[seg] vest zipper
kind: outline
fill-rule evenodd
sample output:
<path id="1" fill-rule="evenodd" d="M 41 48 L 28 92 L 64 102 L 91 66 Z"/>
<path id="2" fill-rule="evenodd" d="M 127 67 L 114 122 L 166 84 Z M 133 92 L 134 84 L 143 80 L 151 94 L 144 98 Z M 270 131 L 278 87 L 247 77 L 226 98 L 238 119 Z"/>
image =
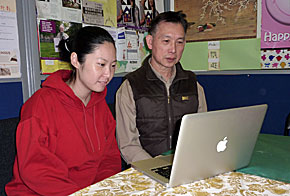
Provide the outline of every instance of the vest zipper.
<path id="1" fill-rule="evenodd" d="M 171 130 L 171 120 L 172 122 L 171 116 L 170 101 L 170 95 L 168 95 L 168 110 L 169 118 L 168 116 L 169 124 L 168 126 L 169 130 Z M 170 132 L 169 135 L 170 133 L 169 138 L 169 148 L 172 149 L 172 136 Z"/>

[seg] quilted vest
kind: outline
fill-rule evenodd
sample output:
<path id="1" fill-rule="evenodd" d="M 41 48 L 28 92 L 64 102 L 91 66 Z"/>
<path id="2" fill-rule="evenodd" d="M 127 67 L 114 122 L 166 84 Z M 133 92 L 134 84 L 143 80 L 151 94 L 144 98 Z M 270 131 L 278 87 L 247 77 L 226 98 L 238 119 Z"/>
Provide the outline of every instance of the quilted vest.
<path id="1" fill-rule="evenodd" d="M 193 72 L 183 70 L 180 63 L 176 63 L 176 75 L 170 87 L 168 96 L 165 84 L 155 75 L 148 62 L 151 56 L 148 56 L 143 62 L 142 66 L 137 70 L 126 75 L 125 78 L 128 79 L 132 89 L 136 107 L 136 125 L 139 131 L 140 136 L 139 138 L 142 146 L 151 156 L 155 156 L 167 151 L 175 148 L 181 119 L 184 114 L 192 113 L 196 113 L 198 108 L 198 99 L 196 77 Z"/>

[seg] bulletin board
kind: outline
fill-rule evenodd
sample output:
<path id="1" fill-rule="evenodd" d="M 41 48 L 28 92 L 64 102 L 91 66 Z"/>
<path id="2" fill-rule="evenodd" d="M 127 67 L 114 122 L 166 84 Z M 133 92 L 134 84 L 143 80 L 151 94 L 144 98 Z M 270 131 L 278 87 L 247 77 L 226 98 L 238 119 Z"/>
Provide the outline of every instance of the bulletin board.
<path id="1" fill-rule="evenodd" d="M 273 69 L 290 69 L 290 21 L 285 18 L 290 16 L 284 13 L 289 13 L 290 4 L 290 1 L 258 0 L 197 0 L 174 0 L 174 11 L 182 10 L 187 15 L 187 19 L 190 25 L 186 37 L 187 43 L 181 61 L 185 69 L 201 71 L 222 70 L 250 70 Z M 268 27 L 271 24 L 272 29 Z M 274 17 L 271 13 L 275 13 Z"/>
<path id="2" fill-rule="evenodd" d="M 100 26 L 108 31 L 112 36 L 115 41 L 117 52 L 117 66 L 116 73 L 130 72 L 135 70 L 140 67 L 142 61 L 149 52 L 145 47 L 144 40 L 144 36 L 147 31 L 151 20 L 160 13 L 164 11 L 163 1 L 156 1 L 156 4 L 150 5 L 149 0 L 142 1 L 120 0 L 60 0 L 35 0 L 37 13 L 38 33 L 39 49 L 41 64 L 41 70 L 42 74 L 49 74 L 61 69 L 71 69 L 70 64 L 62 61 L 59 55 L 58 45 L 61 40 L 65 40 L 74 35 L 81 27 L 88 26 Z M 146 22 L 141 23 L 142 17 L 146 17 Z"/>

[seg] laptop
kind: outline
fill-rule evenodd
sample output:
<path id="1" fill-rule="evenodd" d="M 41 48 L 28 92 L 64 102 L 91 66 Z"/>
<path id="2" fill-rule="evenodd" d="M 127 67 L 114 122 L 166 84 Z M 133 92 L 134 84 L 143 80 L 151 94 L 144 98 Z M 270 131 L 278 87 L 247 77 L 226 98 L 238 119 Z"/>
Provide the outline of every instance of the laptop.
<path id="1" fill-rule="evenodd" d="M 157 181 L 167 187 L 173 187 L 212 177 L 219 174 L 239 169 L 245 167 L 249 164 L 256 142 L 258 136 L 263 123 L 267 108 L 266 104 L 250 106 L 200 113 L 183 115 L 181 122 L 180 130 L 175 151 L 172 155 L 161 156 L 131 163 L 132 167 Z"/>

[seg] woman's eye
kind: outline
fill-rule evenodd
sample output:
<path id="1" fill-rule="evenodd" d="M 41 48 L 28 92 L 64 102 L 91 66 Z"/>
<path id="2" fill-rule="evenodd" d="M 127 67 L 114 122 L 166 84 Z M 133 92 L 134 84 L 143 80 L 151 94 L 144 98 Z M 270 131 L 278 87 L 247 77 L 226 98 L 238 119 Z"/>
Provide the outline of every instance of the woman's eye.
<path id="1" fill-rule="evenodd" d="M 115 68 L 116 66 L 116 64 L 112 64 L 112 67 Z"/>
<path id="2" fill-rule="evenodd" d="M 168 40 L 163 40 L 164 43 L 168 43 L 170 41 Z"/>
<path id="3" fill-rule="evenodd" d="M 98 65 L 102 67 L 106 65 L 103 63 L 98 63 Z"/>

